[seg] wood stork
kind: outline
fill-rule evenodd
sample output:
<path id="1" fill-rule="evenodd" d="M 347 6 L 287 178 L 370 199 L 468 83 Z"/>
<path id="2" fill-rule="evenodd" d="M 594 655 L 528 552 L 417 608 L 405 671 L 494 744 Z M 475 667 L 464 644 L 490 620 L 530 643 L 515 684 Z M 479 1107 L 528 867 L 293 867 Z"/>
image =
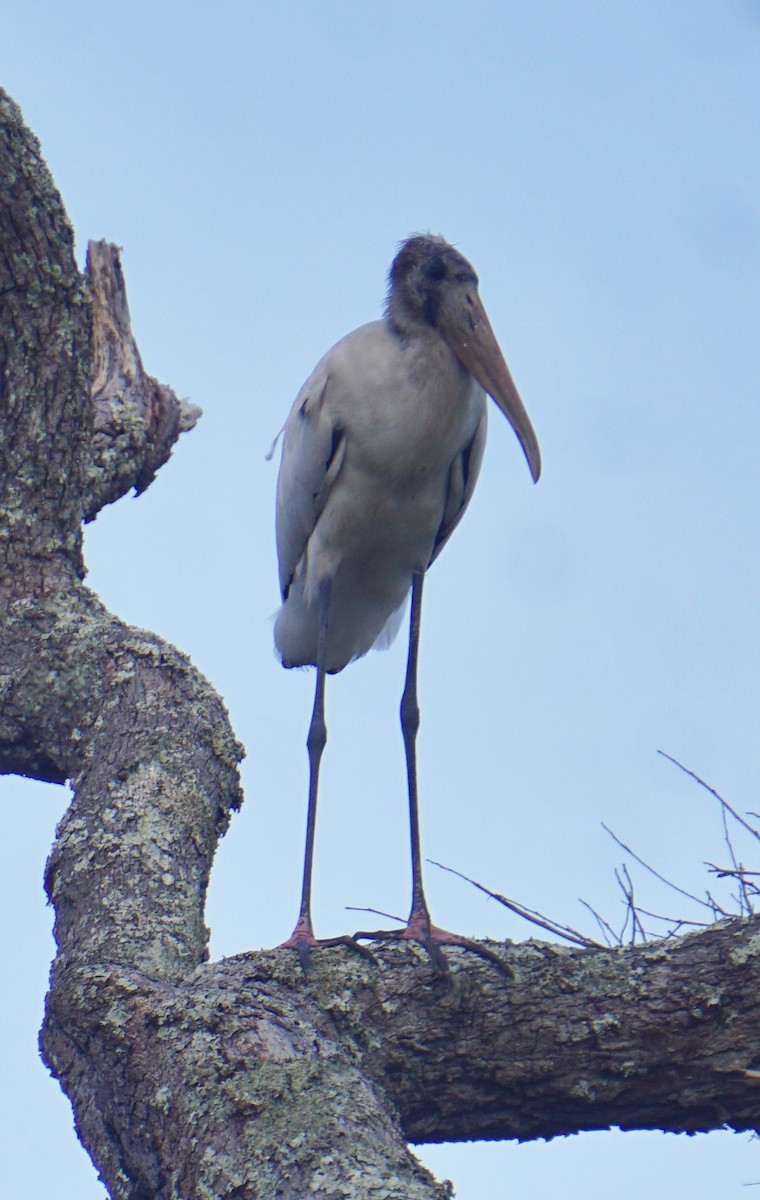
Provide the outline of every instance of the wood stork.
<path id="1" fill-rule="evenodd" d="M 401 704 L 401 724 L 406 755 L 411 833 L 412 905 L 406 928 L 386 935 L 420 940 L 440 959 L 436 945 L 464 941 L 432 925 L 423 890 L 416 778 L 416 735 L 419 723 L 416 680 L 422 594 L 425 572 L 444 547 L 469 503 L 480 469 L 486 437 L 488 392 L 509 421 L 522 447 L 535 482 L 541 468 L 538 441 L 498 345 L 478 293 L 478 279 L 470 263 L 441 237 L 417 234 L 402 242 L 390 269 L 384 318 L 356 328 L 327 352 L 298 393 L 284 427 L 276 506 L 276 534 L 282 604 L 273 627 L 276 647 L 284 667 L 316 666 L 315 700 L 307 741 L 310 770 L 306 842 L 301 908 L 293 933 L 283 946 L 294 947 L 306 963 L 310 947 L 347 939 L 316 942 L 311 919 L 311 885 L 319 769 L 326 738 L 324 710 L 325 676 L 339 671 L 373 647 L 388 646 L 399 628 L 410 589 L 412 598 L 407 672 Z"/>

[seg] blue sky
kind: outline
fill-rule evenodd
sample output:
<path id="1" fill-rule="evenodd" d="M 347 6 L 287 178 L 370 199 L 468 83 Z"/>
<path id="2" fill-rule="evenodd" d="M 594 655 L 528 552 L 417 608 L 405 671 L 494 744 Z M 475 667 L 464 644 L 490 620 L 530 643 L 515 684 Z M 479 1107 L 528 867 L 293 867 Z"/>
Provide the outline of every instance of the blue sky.
<path id="1" fill-rule="evenodd" d="M 746 0 L 553 0 L 452 3 L 83 3 L 67 6 L 30 0 L 4 15 L 0 77 L 39 136 L 75 228 L 81 262 L 90 236 L 121 244 L 134 326 L 147 369 L 206 412 L 145 496 L 113 505 L 86 533 L 90 583 L 117 614 L 180 645 L 220 689 L 246 748 L 246 803 L 219 851 L 207 909 L 215 956 L 276 943 L 289 933 L 297 910 L 306 791 L 305 737 L 314 683 L 310 672 L 283 672 L 272 655 L 270 618 L 278 603 L 272 508 L 277 467 L 263 458 L 300 385 L 324 350 L 351 328 L 378 315 L 396 242 L 417 229 L 444 234 L 475 264 L 484 302 L 541 441 L 545 473 L 535 489 L 511 431 L 494 409 L 484 469 L 469 513 L 429 576 L 422 626 L 420 776 L 424 852 L 499 891 L 592 932 L 579 896 L 617 923 L 623 916 L 613 870 L 625 859 L 600 827 L 603 820 L 658 869 L 694 892 L 712 885 L 702 864 L 725 857 L 718 812 L 707 794 L 655 753 L 662 748 L 700 774 L 740 810 L 758 809 L 760 672 L 757 474 L 760 360 L 760 4 Z M 2 944 L 15 979 L 0 1001 L 0 1025 L 9 1037 L 0 1112 L 8 1195 L 96 1200 L 104 1193 L 73 1135 L 68 1107 L 37 1061 L 36 1040 L 52 943 L 41 883 L 44 860 L 67 799 L 62 789 L 0 780 Z M 403 760 L 397 717 L 405 650 L 403 637 L 389 653 L 371 655 L 328 683 L 328 726 L 315 871 L 315 919 L 323 935 L 353 927 L 352 904 L 406 914 L 410 900 Z M 591 1200 L 648 1196 L 736 1197 L 760 1175 L 758 1152 L 748 1139 L 723 1133 L 695 1139 L 611 1133 L 520 1146 L 469 1146 L 422 1151 L 434 1170 L 455 1180 L 460 1200 L 557 1191 Z M 436 921 L 467 933 L 521 939 L 530 931 L 459 881 L 428 867 L 428 892 Z M 637 871 L 637 889 L 644 906 L 681 915 L 686 911 Z"/>

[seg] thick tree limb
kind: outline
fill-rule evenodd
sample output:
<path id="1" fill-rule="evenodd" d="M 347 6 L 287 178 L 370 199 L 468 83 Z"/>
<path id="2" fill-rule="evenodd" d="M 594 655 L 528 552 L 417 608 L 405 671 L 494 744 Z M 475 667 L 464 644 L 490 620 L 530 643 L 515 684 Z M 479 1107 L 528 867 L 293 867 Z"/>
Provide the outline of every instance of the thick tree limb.
<path id="1" fill-rule="evenodd" d="M 78 1129 L 114 1200 L 365 1198 L 443 1200 L 448 1192 L 414 1161 L 406 1141 L 507 1137 L 528 1138 L 609 1126 L 687 1130 L 758 1127 L 760 1059 L 756 1036 L 760 977 L 760 921 L 728 922 L 680 940 L 627 950 L 568 949 L 535 943 L 495 948 L 512 970 L 510 978 L 465 950 L 447 950 L 452 975 L 443 978 L 413 945 L 380 946 L 376 965 L 343 948 L 316 952 L 308 978 L 290 951 L 259 952 L 208 965 L 202 910 L 215 847 L 240 799 L 237 764 L 240 753 L 221 701 L 183 655 L 151 634 L 129 628 L 110 615 L 82 583 L 81 520 L 90 507 L 124 492 L 123 482 L 158 464 L 117 413 L 141 369 L 134 344 L 117 332 L 94 352 L 98 378 L 117 377 L 104 417 L 93 416 L 89 294 L 73 260 L 71 232 L 38 148 L 11 102 L 0 95 L 0 182 L 9 201 L 0 214 L 0 768 L 73 785 L 74 796 L 49 861 L 46 883 L 56 914 L 57 951 L 41 1040 L 43 1055 L 71 1098 Z M 141 419 L 155 432 L 165 420 L 147 399 Z M 121 462 L 111 469 L 109 452 L 91 448 L 102 433 Z M 103 310 L 119 313 L 120 285 Z"/>
<path id="2" fill-rule="evenodd" d="M 81 575 L 81 500 L 83 484 L 90 457 L 90 415 L 86 401 L 89 384 L 89 361 L 80 351 L 89 334 L 89 303 L 86 289 L 73 261 L 73 235 L 36 140 L 22 124 L 19 109 L 0 91 L 0 351 L 0 602 L 22 560 L 29 571 L 36 563 L 36 582 L 41 586 L 61 578 Z"/>
<path id="3" fill-rule="evenodd" d="M 440 1196 L 403 1148 L 403 1138 L 420 1141 L 542 1137 L 612 1126 L 690 1131 L 724 1127 L 756 1129 L 760 1112 L 760 1054 L 757 1043 L 760 922 L 733 922 L 673 944 L 632 950 L 584 951 L 530 943 L 504 951 L 517 976 L 513 983 L 465 951 L 449 951 L 453 978 L 443 980 L 413 947 L 388 946 L 375 967 L 342 948 L 318 952 L 307 980 L 290 952 L 259 952 L 201 968 L 171 987 L 121 969 L 84 968 L 63 978 L 48 1011 L 46 1039 L 73 1077 L 97 1081 L 102 1094 L 80 1109 L 90 1117 L 108 1112 L 111 1129 L 130 1129 L 134 1140 L 111 1148 L 125 1171 L 162 1195 L 159 1179 L 179 1180 L 179 1196 L 226 1195 L 233 1176 L 241 1196 L 304 1196 L 319 1178 L 318 1196 Z M 141 1124 L 113 1116 L 114 1097 L 125 1097 L 143 1113 Z M 81 1045 L 101 1064 L 96 1077 L 83 1057 Z M 203 1136 L 186 1137 L 187 1129 L 203 1129 Z"/>

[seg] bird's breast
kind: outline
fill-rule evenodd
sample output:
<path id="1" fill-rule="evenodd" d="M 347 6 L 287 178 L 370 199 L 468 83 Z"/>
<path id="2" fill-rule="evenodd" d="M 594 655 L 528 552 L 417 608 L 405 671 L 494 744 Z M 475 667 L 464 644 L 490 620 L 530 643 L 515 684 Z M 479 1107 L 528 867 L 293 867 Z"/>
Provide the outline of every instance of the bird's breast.
<path id="1" fill-rule="evenodd" d="M 402 598 L 413 571 L 426 569 L 446 510 L 452 464 L 472 442 L 483 416 L 485 395 L 438 338 L 406 345 L 390 335 L 382 321 L 356 331 L 330 352 L 328 389 L 331 421 L 346 440 L 343 461 L 309 543 L 310 571 L 314 580 L 350 567 L 354 577 L 398 579 Z"/>
<path id="2" fill-rule="evenodd" d="M 463 369 L 440 337 L 433 333 L 403 342 L 388 330 L 384 322 L 375 322 L 356 331 L 340 344 L 331 367 L 331 402 L 337 422 L 347 437 L 347 460 L 357 472 L 365 472 L 377 484 L 400 489 L 415 488 L 442 473 L 447 474 L 453 460 L 471 441 L 481 419 L 486 400 L 482 389 Z"/>

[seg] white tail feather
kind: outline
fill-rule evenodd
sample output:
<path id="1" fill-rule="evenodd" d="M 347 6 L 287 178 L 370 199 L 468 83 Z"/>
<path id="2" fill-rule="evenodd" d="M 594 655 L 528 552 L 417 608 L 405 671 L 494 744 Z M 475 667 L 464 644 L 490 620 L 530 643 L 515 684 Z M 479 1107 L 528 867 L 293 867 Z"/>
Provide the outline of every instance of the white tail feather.
<path id="1" fill-rule="evenodd" d="M 390 616 L 383 627 L 373 645 L 373 649 L 380 650 L 387 650 L 396 638 L 403 622 L 407 607 L 408 599 L 408 594 L 402 603 Z"/>

